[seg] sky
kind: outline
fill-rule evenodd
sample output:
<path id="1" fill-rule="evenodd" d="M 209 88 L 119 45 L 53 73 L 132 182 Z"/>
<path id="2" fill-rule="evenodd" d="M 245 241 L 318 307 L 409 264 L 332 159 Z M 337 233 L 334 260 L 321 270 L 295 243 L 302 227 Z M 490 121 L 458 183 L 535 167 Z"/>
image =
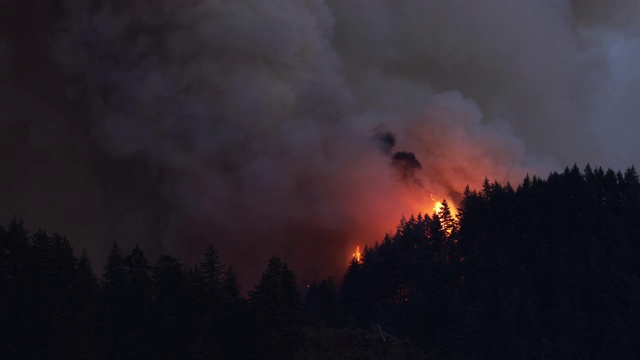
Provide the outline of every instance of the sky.
<path id="1" fill-rule="evenodd" d="M 0 9 L 0 220 L 20 215 L 29 227 L 65 233 L 77 251 L 86 247 L 99 274 L 113 240 L 127 251 L 138 243 L 150 258 L 169 253 L 190 264 L 198 260 L 207 244 L 214 244 L 245 285 L 256 283 L 270 256 L 279 255 L 305 280 L 342 273 L 355 246 L 381 241 L 403 216 L 431 211 L 436 200 L 458 201 L 465 186 L 479 188 L 484 178 L 516 184 L 528 173 L 542 176 L 575 164 L 624 169 L 640 161 L 640 103 L 640 71 L 636 68 L 640 50 L 640 1 L 415 0 L 211 0 L 31 1 L 3 0 Z"/>

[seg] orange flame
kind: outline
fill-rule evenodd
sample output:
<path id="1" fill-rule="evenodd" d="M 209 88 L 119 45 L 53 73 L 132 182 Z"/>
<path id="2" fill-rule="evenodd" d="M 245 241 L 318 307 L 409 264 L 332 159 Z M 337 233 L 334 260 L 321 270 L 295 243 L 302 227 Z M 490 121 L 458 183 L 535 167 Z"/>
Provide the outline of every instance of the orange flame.
<path id="1" fill-rule="evenodd" d="M 443 207 L 443 205 L 441 201 L 436 200 L 436 197 L 432 194 L 430 194 L 430 197 L 433 202 L 434 200 L 434 204 L 432 209 L 434 213 L 439 214 L 440 214 L 441 211 Z M 450 206 L 450 211 L 453 218 L 457 219 L 457 212 L 455 208 Z M 451 201 L 447 199 L 447 201 L 450 205 L 452 203 Z"/>
<path id="2" fill-rule="evenodd" d="M 355 254 L 354 252 L 353 257 L 357 263 L 361 263 L 361 253 L 358 245 L 356 248 Z"/>
<path id="3" fill-rule="evenodd" d="M 430 216 L 434 213 L 440 215 L 443 207 L 442 200 L 438 201 L 437 198 L 444 199 L 450 204 L 449 207 L 451 215 L 454 219 L 458 220 L 456 208 L 450 205 L 454 202 L 448 197 L 441 197 L 430 192 L 426 191 L 419 194 L 422 195 L 413 197 L 410 206 L 407 210 L 412 214 L 421 213 L 421 214 Z M 351 255 L 345 263 L 348 264 L 355 260 L 357 264 L 362 264 L 364 256 L 360 250 L 360 246 L 357 246 Z M 451 229 L 447 229 L 447 233 L 451 234 Z"/>
<path id="4" fill-rule="evenodd" d="M 438 201 L 436 201 L 434 205 L 433 210 L 438 215 L 443 207 L 443 206 L 442 202 Z"/>

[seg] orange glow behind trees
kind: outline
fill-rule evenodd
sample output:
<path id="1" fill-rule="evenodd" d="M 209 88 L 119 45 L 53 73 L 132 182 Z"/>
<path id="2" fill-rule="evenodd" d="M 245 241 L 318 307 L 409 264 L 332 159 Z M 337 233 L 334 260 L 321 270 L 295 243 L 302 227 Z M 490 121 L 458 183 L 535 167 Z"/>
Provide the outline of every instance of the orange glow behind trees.
<path id="1" fill-rule="evenodd" d="M 436 214 L 443 229 L 449 237 L 457 227 L 458 216 L 456 208 L 450 206 L 451 202 L 444 198 L 439 202 L 433 194 L 429 194 L 429 198 L 433 202 L 429 205 L 422 204 L 415 207 L 415 213 L 419 213 L 430 217 Z M 349 259 L 349 263 L 355 260 L 358 264 L 363 264 L 363 259 L 359 244 Z M 424 209 L 426 210 L 419 210 Z"/>
<path id="2" fill-rule="evenodd" d="M 435 206 L 434 204 L 433 211 L 437 214 L 439 214 L 443 206 L 441 201 L 436 201 Z"/>

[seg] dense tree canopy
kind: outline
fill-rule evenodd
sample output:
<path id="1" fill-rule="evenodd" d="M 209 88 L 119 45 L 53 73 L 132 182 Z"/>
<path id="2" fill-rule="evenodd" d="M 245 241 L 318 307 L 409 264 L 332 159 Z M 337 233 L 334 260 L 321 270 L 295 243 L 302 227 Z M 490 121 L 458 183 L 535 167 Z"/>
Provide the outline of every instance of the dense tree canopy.
<path id="1" fill-rule="evenodd" d="M 640 354 L 640 239 L 640 180 L 634 167 L 623 172 L 574 166 L 544 179 L 528 176 L 516 187 L 486 180 L 479 191 L 466 188 L 455 212 L 445 200 L 439 212 L 402 218 L 395 232 L 364 248 L 361 261 L 353 259 L 338 287 L 331 277 L 309 284 L 303 297 L 292 270 L 280 258 L 272 256 L 261 279 L 245 300 L 233 270 L 220 262 L 216 248 L 209 245 L 198 264 L 187 268 L 175 257 L 162 256 L 152 265 L 137 245 L 128 255 L 114 242 L 100 278 L 95 275 L 87 252 L 77 257 L 65 236 L 40 230 L 31 235 L 17 218 L 0 228 L 0 345 L 3 358 L 256 358 L 410 358 L 527 358 L 638 358 Z"/>
<path id="2" fill-rule="evenodd" d="M 583 173 L 575 166 L 560 173 L 553 173 L 545 180 L 527 176 L 517 189 L 486 180 L 480 191 L 465 189 L 456 220 L 446 213 L 414 217 L 401 222 L 395 235 L 365 252 L 363 263 L 351 262 L 342 287 L 342 301 L 354 324 L 365 327 L 375 323 L 383 324 L 397 335 L 410 337 L 448 358 L 636 358 L 640 353 L 636 339 L 640 338 L 639 278 L 640 232 L 640 184 L 635 168 L 630 168 L 624 173 L 586 167 Z"/>

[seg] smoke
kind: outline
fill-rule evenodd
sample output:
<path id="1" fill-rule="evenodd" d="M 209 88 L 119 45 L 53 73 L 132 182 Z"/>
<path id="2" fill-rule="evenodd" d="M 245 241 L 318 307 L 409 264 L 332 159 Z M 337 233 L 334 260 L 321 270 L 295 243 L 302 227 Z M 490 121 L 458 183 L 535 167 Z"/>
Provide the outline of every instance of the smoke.
<path id="1" fill-rule="evenodd" d="M 375 134 L 374 138 L 379 144 L 380 149 L 385 155 L 390 156 L 394 147 L 396 143 L 396 138 L 394 134 L 388 131 L 380 132 Z"/>
<path id="2" fill-rule="evenodd" d="M 403 180 L 407 181 L 413 179 L 415 182 L 416 172 L 423 170 L 420 162 L 416 158 L 415 154 L 411 152 L 400 151 L 393 154 L 392 159 L 392 164 L 397 168 L 401 175 Z"/>
<path id="3" fill-rule="evenodd" d="M 63 78 L 54 82 L 64 98 L 52 102 L 28 122 L 30 143 L 40 149 L 71 147 L 87 162 L 74 165 L 86 181 L 97 184 L 96 213 L 107 213 L 109 232 L 104 244 L 116 239 L 127 247 L 139 242 L 150 254 L 171 253 L 191 262 L 198 259 L 206 243 L 213 242 L 246 285 L 255 281 L 272 253 L 283 256 L 304 279 L 340 273 L 356 245 L 381 240 L 402 215 L 432 211 L 433 198 L 457 201 L 464 186 L 478 187 L 484 178 L 517 182 L 527 173 L 544 173 L 574 164 L 628 166 L 637 159 L 637 143 L 632 139 L 640 110 L 633 96 L 640 80 L 632 69 L 640 43 L 633 15 L 638 12 L 638 2 L 625 0 L 608 2 L 605 12 L 598 1 L 508 1 L 318 0 L 228 1 L 206 0 L 156 2 L 127 0 L 119 1 L 65 1 L 49 30 L 55 29 L 47 61 L 57 65 L 49 71 Z M 12 46 L 0 43 L 0 70 L 16 68 Z M 44 121 L 57 112 L 59 121 Z"/>

